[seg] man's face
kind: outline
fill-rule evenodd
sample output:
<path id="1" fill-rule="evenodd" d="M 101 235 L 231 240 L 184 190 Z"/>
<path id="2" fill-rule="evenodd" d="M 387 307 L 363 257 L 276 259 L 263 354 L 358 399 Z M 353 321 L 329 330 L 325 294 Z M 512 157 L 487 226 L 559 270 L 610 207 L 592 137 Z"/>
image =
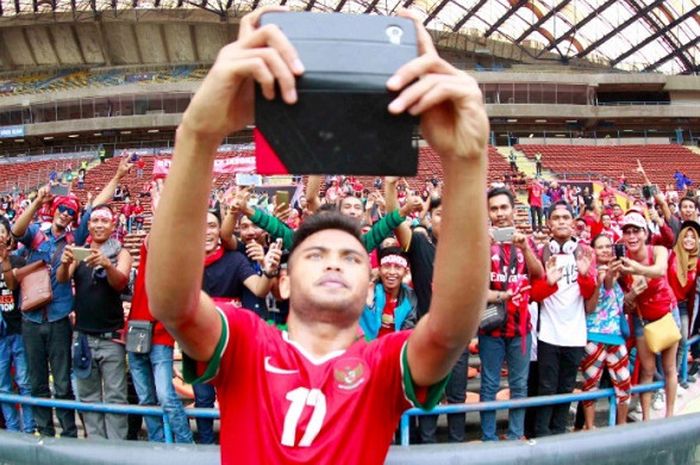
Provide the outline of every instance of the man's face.
<path id="1" fill-rule="evenodd" d="M 239 227 L 240 225 L 240 237 L 243 242 L 247 244 L 251 241 L 259 241 L 263 234 L 263 230 L 259 228 L 251 222 L 249 218 L 244 215 L 240 220 Z"/>
<path id="2" fill-rule="evenodd" d="M 407 271 L 406 267 L 393 263 L 387 263 L 380 266 L 379 271 L 379 275 L 384 288 L 386 292 L 392 292 L 400 287 Z"/>
<path id="3" fill-rule="evenodd" d="M 53 222 L 53 226 L 62 231 L 66 229 L 70 225 L 74 217 L 78 214 L 73 209 L 64 205 L 59 205 L 54 214 Z"/>
<path id="4" fill-rule="evenodd" d="M 111 212 L 105 209 L 97 209 L 92 212 L 88 225 L 88 230 L 93 241 L 97 243 L 102 243 L 108 240 L 111 236 L 115 228 L 113 216 L 112 216 Z"/>
<path id="5" fill-rule="evenodd" d="M 353 196 L 345 197 L 341 202 L 340 207 L 340 212 L 344 215 L 359 219 L 361 218 L 364 212 L 364 208 L 362 202 L 357 198 Z"/>
<path id="6" fill-rule="evenodd" d="M 557 239 L 568 240 L 572 235 L 573 219 L 571 214 L 566 208 L 556 208 L 550 215 L 548 222 L 549 227 L 553 237 Z"/>
<path id="7" fill-rule="evenodd" d="M 513 209 L 510 203 L 509 198 L 505 195 L 498 195 L 488 199 L 489 217 L 493 226 L 498 228 L 509 227 L 513 226 L 514 222 L 513 215 Z"/>
<path id="8" fill-rule="evenodd" d="M 207 225 L 205 239 L 205 253 L 211 253 L 218 247 L 219 243 L 220 227 L 217 217 L 211 213 L 207 213 Z"/>
<path id="9" fill-rule="evenodd" d="M 603 216 L 602 214 L 601 220 L 604 227 L 604 228 L 609 229 L 611 226 L 611 219 L 609 215 L 605 214 Z"/>
<path id="10" fill-rule="evenodd" d="M 694 202 L 688 200 L 684 200 L 681 202 L 680 213 L 681 219 L 684 221 L 694 220 L 696 217 L 696 207 Z"/>
<path id="11" fill-rule="evenodd" d="M 441 222 L 442 206 L 435 208 L 431 213 L 431 224 L 432 232 L 435 238 L 439 238 L 440 231 L 441 227 Z"/>
<path id="12" fill-rule="evenodd" d="M 281 288 L 288 289 L 292 308 L 302 318 L 344 325 L 354 324 L 358 319 L 364 307 L 369 285 L 369 257 L 362 244 L 353 236 L 343 231 L 328 228 L 311 235 L 294 251 L 290 258 L 288 270 L 288 281 L 281 279 L 280 284 Z"/>
<path id="13" fill-rule="evenodd" d="M 623 211 L 621 207 L 619 205 L 615 204 L 614 206 L 613 204 L 613 215 L 616 217 L 620 217 L 623 215 Z"/>

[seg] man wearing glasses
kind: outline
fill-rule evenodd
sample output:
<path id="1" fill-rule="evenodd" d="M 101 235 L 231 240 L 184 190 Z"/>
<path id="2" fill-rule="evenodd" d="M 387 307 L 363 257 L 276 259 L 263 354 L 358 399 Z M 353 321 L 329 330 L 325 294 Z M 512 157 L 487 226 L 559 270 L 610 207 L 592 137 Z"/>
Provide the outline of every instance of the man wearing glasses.
<path id="1" fill-rule="evenodd" d="M 49 363 L 53 377 L 55 399 L 73 399 L 70 376 L 71 362 L 71 325 L 68 316 L 73 306 L 73 297 L 70 281 L 59 283 L 56 278 L 56 273 L 61 263 L 61 259 L 64 248 L 74 242 L 74 234 L 69 231 L 69 226 L 77 220 L 80 207 L 78 199 L 73 196 L 59 196 L 51 199 L 47 188 L 41 188 L 30 206 L 25 210 L 12 227 L 12 235 L 28 249 L 27 264 L 42 260 L 49 265 L 53 300 L 46 306 L 30 312 L 23 312 L 22 330 L 26 353 L 32 396 L 48 398 L 52 396 L 49 387 Z M 42 435 L 53 437 L 55 433 L 51 408 L 38 408 L 33 409 L 38 431 Z M 74 411 L 58 409 L 57 414 L 62 430 L 62 437 L 77 437 Z M 30 224 L 36 212 L 49 200 L 53 214 L 51 228 L 42 233 L 39 224 Z"/>

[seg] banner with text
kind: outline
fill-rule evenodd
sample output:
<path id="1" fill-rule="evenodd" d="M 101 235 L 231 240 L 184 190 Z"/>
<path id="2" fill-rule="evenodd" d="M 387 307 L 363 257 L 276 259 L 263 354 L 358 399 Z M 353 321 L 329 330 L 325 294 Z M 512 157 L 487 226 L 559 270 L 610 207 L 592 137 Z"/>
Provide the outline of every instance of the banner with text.
<path id="1" fill-rule="evenodd" d="M 255 157 L 233 157 L 231 158 L 216 159 L 214 162 L 214 168 L 213 173 L 216 175 L 225 174 L 248 173 L 253 173 L 255 170 Z M 159 159 L 154 162 L 153 175 L 156 177 L 160 177 L 167 176 L 172 162 L 172 159 Z"/>

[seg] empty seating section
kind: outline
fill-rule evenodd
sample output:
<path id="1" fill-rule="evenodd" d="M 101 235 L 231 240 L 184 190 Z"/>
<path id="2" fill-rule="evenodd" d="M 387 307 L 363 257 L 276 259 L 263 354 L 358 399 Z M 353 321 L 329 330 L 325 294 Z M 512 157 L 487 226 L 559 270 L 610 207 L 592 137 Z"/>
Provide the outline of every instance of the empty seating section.
<path id="1" fill-rule="evenodd" d="M 64 91 L 78 88 L 93 87 L 104 87 L 128 84 L 153 83 L 159 84 L 189 80 L 201 80 L 209 69 L 199 66 L 176 66 L 178 67 L 143 71 L 137 70 L 111 70 L 96 72 L 84 69 L 64 70 L 52 73 L 40 73 L 28 74 L 17 77 L 0 78 L 0 96 L 43 93 L 47 92 Z"/>
<path id="2" fill-rule="evenodd" d="M 683 146 L 671 144 L 664 145 L 631 145 L 607 146 L 538 145 L 516 145 L 517 149 L 525 153 L 528 158 L 533 160 L 537 152 L 541 152 L 543 167 L 557 173 L 576 176 L 589 174 L 598 175 L 616 180 L 623 174 L 630 183 L 641 183 L 641 179 L 637 171 L 637 158 L 641 161 L 650 180 L 663 187 L 673 181 L 673 175 L 676 170 L 683 171 L 691 180 L 700 181 L 700 156 Z"/>
<path id="3" fill-rule="evenodd" d="M 80 163 L 80 159 L 60 159 L 58 160 L 47 160 L 32 162 L 4 163 L 0 164 L 0 192 L 12 192 L 16 187 L 18 191 L 23 192 L 35 188 L 40 185 L 48 183 L 52 171 L 55 171 L 59 177 L 66 169 L 73 170 L 77 170 Z"/>

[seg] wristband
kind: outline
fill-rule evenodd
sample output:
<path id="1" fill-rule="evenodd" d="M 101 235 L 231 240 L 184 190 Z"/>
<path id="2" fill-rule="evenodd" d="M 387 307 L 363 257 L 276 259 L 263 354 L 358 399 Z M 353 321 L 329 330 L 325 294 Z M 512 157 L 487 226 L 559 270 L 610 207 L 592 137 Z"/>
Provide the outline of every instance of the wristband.
<path id="1" fill-rule="evenodd" d="M 271 279 L 279 276 L 279 267 L 277 270 L 272 273 L 270 273 L 266 270 L 264 270 L 262 271 L 263 275 L 269 279 Z"/>

